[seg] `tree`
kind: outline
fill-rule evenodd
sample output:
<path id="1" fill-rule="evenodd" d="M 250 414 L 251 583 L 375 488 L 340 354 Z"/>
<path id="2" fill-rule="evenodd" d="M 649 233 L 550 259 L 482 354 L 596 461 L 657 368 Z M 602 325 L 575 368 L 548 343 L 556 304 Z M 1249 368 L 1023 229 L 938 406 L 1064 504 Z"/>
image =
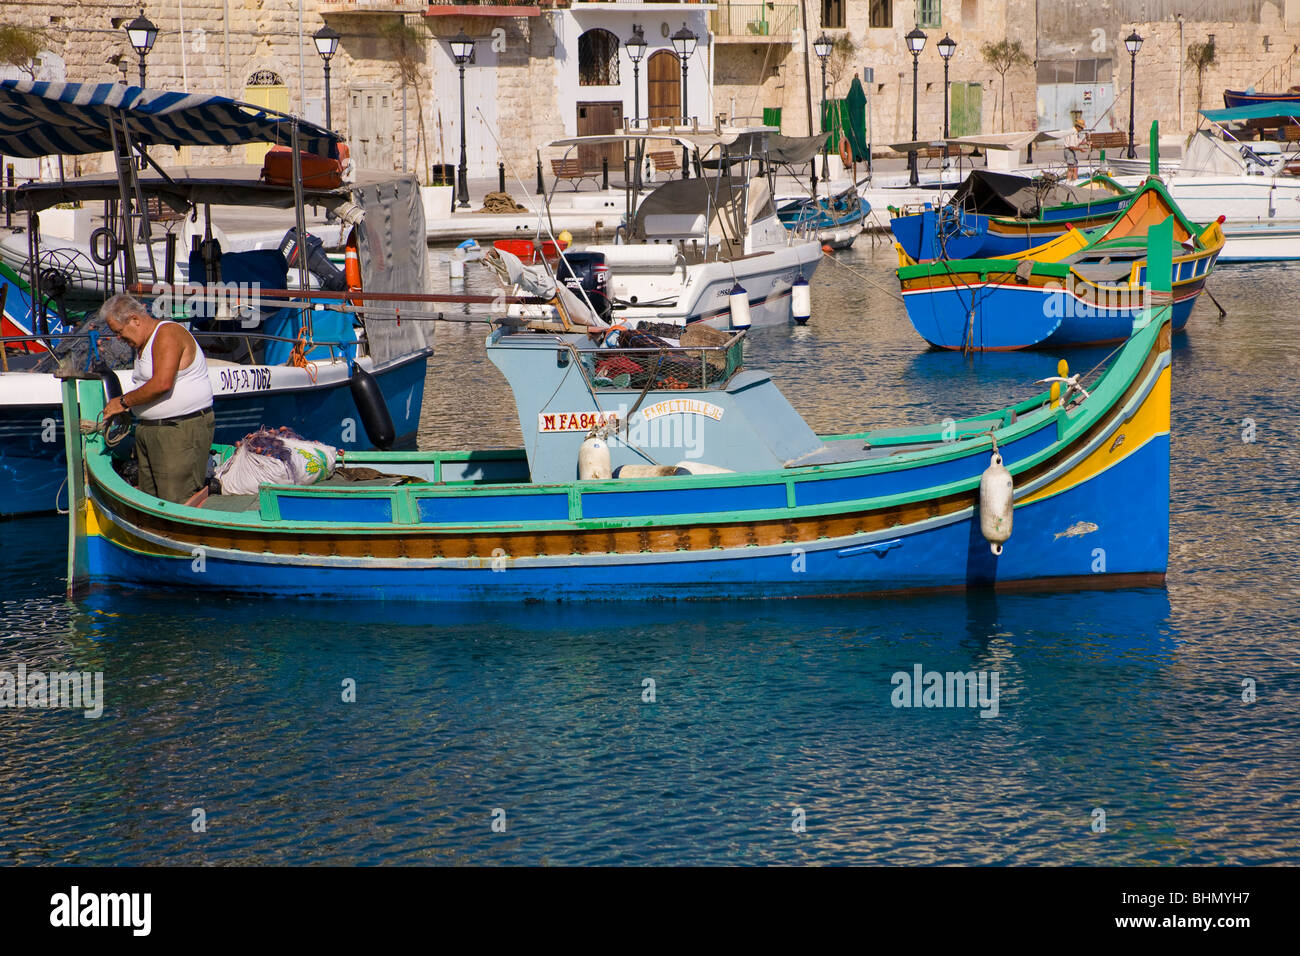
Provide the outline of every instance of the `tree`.
<path id="1" fill-rule="evenodd" d="M 381 28 L 381 34 L 387 43 L 397 68 L 403 89 L 414 88 L 418 113 L 416 162 L 420 169 L 420 181 L 427 184 L 430 170 L 429 164 L 428 143 L 424 119 L 422 92 L 424 85 L 425 35 L 418 29 L 409 25 L 400 17 Z"/>
<path id="2" fill-rule="evenodd" d="M 1196 100 L 1198 114 L 1202 107 L 1203 85 L 1206 71 L 1211 67 L 1217 65 L 1217 59 L 1214 39 L 1211 38 L 1202 43 L 1190 43 L 1187 52 L 1187 65 L 1196 70 L 1197 78 L 1197 87 Z"/>
<path id="3" fill-rule="evenodd" d="M 981 56 L 1000 76 L 999 110 L 1001 117 L 1001 131 L 1005 133 L 1005 75 L 1011 68 L 1029 66 L 1032 62 L 1019 40 L 1010 40 L 1004 39 L 994 43 L 985 42 L 981 47 Z"/>
<path id="4" fill-rule="evenodd" d="M 0 24 L 0 64 L 10 65 L 14 66 L 34 80 L 41 66 L 38 56 L 42 49 L 49 44 L 50 39 L 46 31 L 36 28 L 28 28 L 7 24 Z"/>

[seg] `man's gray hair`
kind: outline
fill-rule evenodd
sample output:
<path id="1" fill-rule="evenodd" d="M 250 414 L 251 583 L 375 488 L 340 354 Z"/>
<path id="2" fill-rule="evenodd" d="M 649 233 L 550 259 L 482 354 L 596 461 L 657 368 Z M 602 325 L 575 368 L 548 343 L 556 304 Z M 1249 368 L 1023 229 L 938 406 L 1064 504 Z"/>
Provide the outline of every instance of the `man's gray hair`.
<path id="1" fill-rule="evenodd" d="M 138 314 L 148 317 L 152 317 L 149 309 L 137 299 L 127 293 L 118 293 L 109 298 L 100 308 L 100 316 L 109 323 L 118 325 L 125 324 L 133 314 Z"/>

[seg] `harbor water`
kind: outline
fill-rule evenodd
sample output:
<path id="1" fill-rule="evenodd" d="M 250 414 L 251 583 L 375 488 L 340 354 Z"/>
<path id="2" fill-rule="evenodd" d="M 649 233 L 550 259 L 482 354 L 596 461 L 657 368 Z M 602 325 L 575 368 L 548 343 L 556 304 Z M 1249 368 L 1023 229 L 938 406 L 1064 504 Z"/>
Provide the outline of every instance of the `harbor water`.
<path id="1" fill-rule="evenodd" d="M 1293 265 L 1223 266 L 1209 284 L 1226 318 L 1204 297 L 1174 347 L 1171 548 L 1167 588 L 1098 592 L 953 595 L 865 600 L 631 604 L 605 601 L 498 607 L 436 607 L 103 591 L 75 604 L 63 598 L 66 520 L 53 516 L 0 522 L 0 671 L 101 671 L 103 714 L 0 707 L 0 863 L 121 864 L 1195 864 L 1300 862 L 1300 573 L 1300 419 L 1293 385 L 1300 372 L 1300 315 L 1290 306 L 1300 273 Z M 817 431 L 840 432 L 962 416 L 1007 405 L 1042 389 L 1033 381 L 1054 373 L 1058 354 L 928 353 L 894 296 L 893 251 L 864 237 L 814 278 L 811 325 L 754 330 L 746 364 L 766 368 Z M 502 447 L 521 441 L 512 396 L 483 352 L 484 324 L 442 324 L 429 370 L 420 447 Z M 927 672 L 983 672 L 989 693 L 960 706 L 926 706 L 898 689 Z M 1072 371 L 1086 371 L 1109 354 L 1106 349 L 1068 353 Z M 471 265 L 470 292 L 491 289 L 485 269 Z M 445 252 L 433 251 L 434 275 L 446 280 Z"/>

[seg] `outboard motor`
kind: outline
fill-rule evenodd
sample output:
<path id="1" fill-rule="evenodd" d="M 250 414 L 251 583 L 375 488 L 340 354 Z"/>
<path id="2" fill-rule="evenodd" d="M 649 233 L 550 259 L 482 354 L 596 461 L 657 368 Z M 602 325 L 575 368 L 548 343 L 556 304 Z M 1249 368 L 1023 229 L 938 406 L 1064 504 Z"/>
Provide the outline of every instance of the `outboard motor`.
<path id="1" fill-rule="evenodd" d="M 609 272 L 603 253 L 583 252 L 564 253 L 556 264 L 556 278 L 581 298 L 584 291 L 603 322 L 609 323 L 612 312 L 612 302 L 608 293 Z"/>
<path id="2" fill-rule="evenodd" d="M 291 269 L 298 267 L 297 255 L 301 246 L 305 247 L 306 265 L 308 270 L 320 283 L 322 289 L 326 291 L 339 292 L 347 291 L 348 285 L 345 273 L 333 264 L 325 253 L 322 240 L 307 232 L 305 243 L 299 244 L 297 227 L 292 227 L 285 233 L 278 248 Z"/>

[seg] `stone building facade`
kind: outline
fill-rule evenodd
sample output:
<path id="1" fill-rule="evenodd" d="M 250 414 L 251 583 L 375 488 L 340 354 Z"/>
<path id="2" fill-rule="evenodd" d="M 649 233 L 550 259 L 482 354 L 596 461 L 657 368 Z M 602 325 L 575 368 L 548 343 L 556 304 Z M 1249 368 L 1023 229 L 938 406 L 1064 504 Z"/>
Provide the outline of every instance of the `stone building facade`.
<path id="1" fill-rule="evenodd" d="M 916 86 L 919 136 L 939 136 L 943 127 L 944 72 L 937 42 L 947 34 L 957 45 L 949 66 L 950 125 L 953 135 L 1066 125 L 1076 110 L 1096 129 L 1127 129 L 1130 61 L 1122 39 L 1135 29 L 1145 40 L 1137 59 L 1136 109 L 1140 140 L 1153 117 L 1170 133 L 1195 127 L 1198 82 L 1204 107 L 1221 105 L 1223 88 L 1284 89 L 1300 78 L 1300 0 L 1203 0 L 1190 16 L 1176 0 L 800 0 L 627 2 L 623 0 L 301 0 L 177 0 L 143 7 L 161 31 L 147 61 L 149 86 L 220 93 L 324 120 L 325 78 L 311 35 L 326 22 L 343 37 L 331 65 L 332 118 L 363 165 L 426 170 L 459 160 L 459 74 L 447 41 L 462 30 L 476 40 L 475 59 L 465 70 L 467 158 L 472 175 L 492 175 L 504 160 L 511 189 L 517 177 L 531 186 L 539 143 L 659 111 L 664 116 L 681 109 L 677 59 L 671 50 L 671 34 L 684 26 L 700 39 L 687 65 L 687 109 L 706 124 L 719 115 L 753 121 L 779 116 L 784 133 L 805 135 L 821 110 L 821 65 L 811 47 L 821 32 L 839 41 L 827 68 L 828 97 L 839 98 L 866 67 L 875 72 L 868 90 L 874 143 L 881 145 L 910 137 L 913 63 L 903 36 L 917 25 L 928 34 Z M 46 31 L 39 78 L 86 82 L 137 81 L 138 62 L 123 28 L 141 7 L 96 0 L 74 3 L 35 2 L 6 6 L 0 21 Z M 983 44 L 1018 40 L 1032 62 L 999 76 L 981 54 Z M 161 159 L 205 163 L 257 161 L 257 150 L 207 150 Z M 1214 35 L 1218 62 L 1199 74 L 1187 65 L 1187 48 Z M 635 71 L 625 45 L 635 24 L 642 28 L 649 49 Z M 413 55 L 405 84 L 395 41 L 403 27 Z M 103 160 L 79 162 L 83 169 L 99 168 Z M 0 68 L 0 76 L 22 75 L 11 66 Z"/>

